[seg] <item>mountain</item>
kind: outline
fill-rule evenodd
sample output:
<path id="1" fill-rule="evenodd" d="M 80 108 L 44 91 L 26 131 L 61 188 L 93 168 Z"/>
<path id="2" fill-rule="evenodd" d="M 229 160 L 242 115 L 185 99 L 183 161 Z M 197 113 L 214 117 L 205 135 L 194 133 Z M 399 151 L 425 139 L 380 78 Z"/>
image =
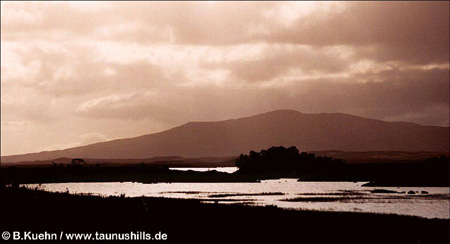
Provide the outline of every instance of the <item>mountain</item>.
<path id="1" fill-rule="evenodd" d="M 291 110 L 278 110 L 249 117 L 213 122 L 192 122 L 161 132 L 133 138 L 115 140 L 62 150 L 1 157 L 2 162 L 14 162 L 38 160 L 47 160 L 63 157 L 76 158 L 113 158 L 117 159 L 142 158 L 169 156 L 196 157 L 211 157 L 232 156 L 268 148 L 272 146 L 290 146 L 294 145 L 301 151 L 341 150 L 346 151 L 449 151 L 449 127 L 427 126 L 406 122 L 388 122 L 345 114 L 337 113 L 306 114 Z"/>

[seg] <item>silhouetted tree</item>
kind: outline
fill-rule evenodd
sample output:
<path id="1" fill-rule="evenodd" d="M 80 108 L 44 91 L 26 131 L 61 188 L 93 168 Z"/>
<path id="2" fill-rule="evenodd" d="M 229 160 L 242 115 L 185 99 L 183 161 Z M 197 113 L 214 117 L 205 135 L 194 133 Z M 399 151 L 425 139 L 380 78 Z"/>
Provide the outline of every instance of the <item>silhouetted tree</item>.
<path id="1" fill-rule="evenodd" d="M 263 150 L 259 152 L 250 151 L 248 155 L 241 154 L 235 161 L 236 165 L 241 172 L 259 172 L 282 171 L 290 170 L 291 171 L 309 171 L 317 169 L 326 170 L 331 170 L 340 166 L 344 163 L 342 160 L 328 157 L 321 157 L 314 154 L 305 152 L 299 153 L 299 150 L 294 146 L 287 148 L 282 146 L 278 147 L 272 147 L 266 150 Z"/>
<path id="2" fill-rule="evenodd" d="M 72 158 L 71 165 L 78 166 L 85 164 L 86 164 L 85 160 L 80 158 L 74 158 L 73 160 Z"/>

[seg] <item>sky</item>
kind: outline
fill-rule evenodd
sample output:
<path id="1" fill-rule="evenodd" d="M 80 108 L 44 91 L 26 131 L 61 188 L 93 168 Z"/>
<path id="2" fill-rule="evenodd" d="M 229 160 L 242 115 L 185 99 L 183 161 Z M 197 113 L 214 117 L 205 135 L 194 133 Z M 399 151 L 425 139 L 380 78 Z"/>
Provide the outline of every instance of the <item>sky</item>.
<path id="1" fill-rule="evenodd" d="M 60 149 L 120 138 L 132 137 L 162 131 L 192 121 L 212 121 L 249 116 L 278 109 L 292 109 L 306 113 L 345 113 L 388 121 L 407 121 L 426 125 L 449 126 L 449 2 L 1 2 L 1 156 Z"/>

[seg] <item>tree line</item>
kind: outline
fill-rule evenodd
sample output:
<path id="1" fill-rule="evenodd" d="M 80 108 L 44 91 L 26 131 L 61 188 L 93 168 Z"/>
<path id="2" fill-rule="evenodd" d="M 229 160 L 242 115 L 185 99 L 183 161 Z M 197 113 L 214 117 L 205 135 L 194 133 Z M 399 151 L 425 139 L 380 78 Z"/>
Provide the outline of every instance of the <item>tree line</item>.
<path id="1" fill-rule="evenodd" d="M 294 146 L 286 148 L 282 146 L 277 147 L 272 147 L 266 150 L 261 150 L 260 152 L 250 151 L 249 154 L 242 154 L 234 161 L 241 172 L 258 172 L 281 171 L 291 170 L 304 172 L 317 169 L 326 170 L 332 170 L 340 167 L 346 163 L 342 160 L 324 156 L 316 156 L 316 154 L 304 152 L 300 153 L 298 149 Z"/>

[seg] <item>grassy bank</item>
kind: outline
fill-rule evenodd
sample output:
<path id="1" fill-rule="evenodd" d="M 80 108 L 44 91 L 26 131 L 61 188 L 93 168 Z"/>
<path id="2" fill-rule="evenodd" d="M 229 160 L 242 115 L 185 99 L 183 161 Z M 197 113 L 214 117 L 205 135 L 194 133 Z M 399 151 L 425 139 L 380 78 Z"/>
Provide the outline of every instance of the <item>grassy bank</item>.
<path id="1" fill-rule="evenodd" d="M 130 181 L 147 183 L 164 182 L 253 182 L 265 179 L 290 178 L 297 178 L 301 181 L 370 181 L 372 186 L 450 186 L 450 178 L 448 174 L 450 168 L 450 162 L 439 162 L 404 164 L 368 164 L 342 165 L 339 169 L 331 170 L 324 168 L 319 168 L 305 172 L 293 170 L 289 171 L 285 170 L 264 172 L 238 172 L 231 174 L 216 171 L 202 172 L 170 170 L 166 167 L 148 166 L 144 164 L 107 166 L 91 165 L 74 166 L 70 165 L 14 167 L 1 167 L 1 184 L 53 183 L 76 182 L 119 182 Z"/>
<path id="2" fill-rule="evenodd" d="M 285 210 L 274 207 L 254 207 L 237 205 L 205 204 L 197 200 L 190 200 L 142 197 L 134 198 L 87 196 L 62 193 L 51 193 L 42 191 L 8 187 L 1 190 L 1 208 L 2 230 L 16 231 L 21 230 L 33 231 L 76 232 L 114 232 L 145 231 L 151 233 L 161 231 L 168 234 L 168 243 L 448 243 L 450 239 L 448 230 L 450 226 L 450 220 L 426 219 L 406 216 L 334 212 L 304 211 Z"/>

